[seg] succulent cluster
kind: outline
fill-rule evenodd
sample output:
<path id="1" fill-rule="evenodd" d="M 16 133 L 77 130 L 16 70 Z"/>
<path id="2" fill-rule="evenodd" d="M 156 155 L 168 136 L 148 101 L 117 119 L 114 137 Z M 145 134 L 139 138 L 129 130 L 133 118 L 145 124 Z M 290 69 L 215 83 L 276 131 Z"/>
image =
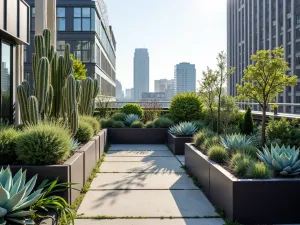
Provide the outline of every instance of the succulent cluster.
<path id="1" fill-rule="evenodd" d="M 126 116 L 124 122 L 126 123 L 124 124 L 130 125 L 135 121 L 140 121 L 141 120 L 139 116 L 135 114 L 130 114 Z"/>
<path id="2" fill-rule="evenodd" d="M 285 147 L 283 144 L 280 148 L 277 144 L 276 146 L 271 145 L 270 151 L 267 146 L 263 147 L 263 151 L 258 151 L 257 155 L 260 160 L 261 160 L 267 165 L 274 170 L 274 172 L 278 173 L 281 175 L 295 175 L 300 174 L 300 161 L 298 157 L 299 155 L 299 149 L 296 150 L 295 147 L 289 147 L 291 146 Z"/>
<path id="3" fill-rule="evenodd" d="M 222 144 L 225 148 L 226 149 L 231 152 L 232 151 L 236 150 L 239 148 L 248 146 L 252 144 L 252 142 L 251 138 L 247 138 L 245 135 L 239 134 L 233 134 L 231 135 L 227 135 L 223 138 L 221 138 L 221 142 Z"/>
<path id="4" fill-rule="evenodd" d="M 35 224 L 32 220 L 28 219 L 36 212 L 34 210 L 30 210 L 30 207 L 40 199 L 42 195 L 42 188 L 34 192 L 33 191 L 37 178 L 37 175 L 35 176 L 26 183 L 26 171 L 19 170 L 13 177 L 9 167 L 5 169 L 1 168 L 0 175 L 0 224 L 12 223 L 13 224 Z"/>
<path id="5" fill-rule="evenodd" d="M 182 122 L 169 128 L 169 132 L 174 135 L 177 136 L 191 136 L 197 132 L 198 130 L 198 128 L 194 123 L 190 122 Z"/>

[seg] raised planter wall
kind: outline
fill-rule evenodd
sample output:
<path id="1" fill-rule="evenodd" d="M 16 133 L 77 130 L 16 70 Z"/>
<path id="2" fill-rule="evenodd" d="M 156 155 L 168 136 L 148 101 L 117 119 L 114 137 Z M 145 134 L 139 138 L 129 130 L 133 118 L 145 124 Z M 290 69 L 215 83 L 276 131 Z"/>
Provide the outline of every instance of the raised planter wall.
<path id="1" fill-rule="evenodd" d="M 168 132 L 168 136 L 167 141 L 168 141 L 168 145 L 171 149 L 174 155 L 184 155 L 185 153 L 185 143 L 189 143 L 192 142 L 193 137 L 177 137 L 174 135 Z"/>
<path id="2" fill-rule="evenodd" d="M 225 211 L 226 216 L 233 221 L 238 221 L 245 224 L 291 224 L 300 223 L 299 211 L 300 191 L 299 193 L 300 183 L 300 178 L 272 179 L 239 179 L 231 174 L 221 166 L 209 160 L 191 144 L 186 144 L 185 164 L 190 172 L 195 176 L 204 188 L 208 198 L 215 206 Z"/>
<path id="3" fill-rule="evenodd" d="M 27 170 L 27 181 L 32 177 L 37 174 L 38 174 L 37 184 L 41 183 L 45 179 L 52 181 L 59 177 L 59 182 L 64 183 L 66 182 L 71 183 L 77 183 L 73 187 L 79 190 L 69 189 L 61 193 L 59 193 L 68 203 L 72 204 L 80 194 L 80 191 L 88 178 L 99 159 L 98 156 L 98 152 L 102 156 L 104 149 L 104 142 L 105 132 L 100 132 L 98 135 L 99 137 L 99 147 L 96 143 L 98 139 L 96 138 L 86 144 L 72 155 L 64 164 L 60 165 L 9 165 L 11 170 L 14 174 L 22 168 L 23 170 Z M 0 169 L 2 167 L 6 168 L 8 165 L 0 165 Z"/>
<path id="4" fill-rule="evenodd" d="M 169 129 L 163 128 L 108 128 L 107 131 L 107 141 L 111 143 L 112 144 L 165 144 L 167 140 L 167 130 Z"/>

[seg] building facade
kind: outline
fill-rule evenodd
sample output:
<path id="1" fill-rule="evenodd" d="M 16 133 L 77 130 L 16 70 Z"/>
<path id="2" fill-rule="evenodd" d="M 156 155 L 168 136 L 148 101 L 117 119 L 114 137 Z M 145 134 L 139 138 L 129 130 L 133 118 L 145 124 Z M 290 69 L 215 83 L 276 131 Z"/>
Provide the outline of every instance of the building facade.
<path id="1" fill-rule="evenodd" d="M 155 80 L 154 83 L 155 92 L 164 92 L 166 93 L 166 97 L 169 101 L 174 95 L 174 79 L 169 79 L 171 80 L 165 79 L 161 79 L 159 80 Z"/>
<path id="2" fill-rule="evenodd" d="M 145 92 L 149 92 L 149 56 L 148 49 L 142 48 L 137 48 L 136 50 L 135 48 L 134 59 L 134 91 L 133 100 L 135 101 L 139 101 L 142 97 L 142 93 Z"/>
<path id="3" fill-rule="evenodd" d="M 174 75 L 174 93 L 175 95 L 180 93 L 189 92 L 195 92 L 196 90 L 196 71 L 195 64 L 191 64 L 186 62 L 184 62 L 176 65 L 175 64 Z"/>
<path id="4" fill-rule="evenodd" d="M 122 85 L 119 80 L 116 80 L 116 99 L 119 100 L 123 100 L 124 98 L 124 94 L 123 90 Z"/>
<path id="5" fill-rule="evenodd" d="M 29 41 L 29 14 L 30 10 L 29 6 L 25 1 L 21 0 L 12 1 L 8 0 L 0 0 L 0 73 L 0 122 L 11 123 L 21 123 L 16 90 L 17 86 L 20 85 L 23 80 L 23 70 L 24 46 L 28 45 Z"/>
<path id="6" fill-rule="evenodd" d="M 243 75 L 243 71 L 248 65 L 252 63 L 250 59 L 251 55 L 262 49 L 273 49 L 278 46 L 282 46 L 284 49 L 285 60 L 289 63 L 290 69 L 289 74 L 300 76 L 300 0 L 227 0 L 227 21 L 228 27 L 227 36 L 227 42 L 228 68 L 232 66 L 236 68 L 235 72 L 228 80 L 228 95 L 237 96 L 236 84 L 241 83 L 241 79 Z M 298 78 L 298 83 L 296 86 L 288 87 L 278 96 L 276 101 L 279 103 L 300 103 L 300 82 Z M 300 107 L 290 106 L 283 106 L 278 109 L 279 112 L 292 113 L 300 113 Z M 253 109 L 259 110 L 258 106 Z"/>
<path id="7" fill-rule="evenodd" d="M 160 101 L 167 101 L 168 99 L 167 100 L 166 92 L 143 92 L 142 95 L 142 100 L 145 101 L 155 100 Z"/>
<path id="8" fill-rule="evenodd" d="M 87 71 L 87 76 L 97 79 L 100 86 L 100 91 L 102 95 L 110 96 L 115 100 L 116 92 L 116 41 L 113 32 L 112 27 L 109 25 L 106 6 L 102 0 L 71 0 L 56 0 L 57 6 L 56 10 L 57 16 L 57 39 L 56 46 L 58 54 L 62 54 L 66 44 L 70 44 L 71 52 L 75 58 L 83 62 L 86 66 Z M 35 11 L 34 0 L 26 0 L 31 8 L 30 19 L 31 17 L 30 29 L 31 33 L 30 44 L 25 50 L 25 64 L 24 62 L 25 78 L 32 84 L 33 80 L 32 75 L 32 64 L 31 57 L 34 51 L 34 43 L 33 45 L 35 30 Z"/>

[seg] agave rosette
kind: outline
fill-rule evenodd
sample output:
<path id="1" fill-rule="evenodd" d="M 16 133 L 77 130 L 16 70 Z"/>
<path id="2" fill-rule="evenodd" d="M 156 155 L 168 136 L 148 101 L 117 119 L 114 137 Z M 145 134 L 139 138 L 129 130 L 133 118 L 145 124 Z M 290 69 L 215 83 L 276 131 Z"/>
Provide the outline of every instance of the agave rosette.
<path id="1" fill-rule="evenodd" d="M 299 155 L 299 149 L 296 150 L 295 146 L 291 148 L 290 146 L 286 147 L 283 144 L 280 148 L 278 144 L 276 144 L 276 146 L 271 145 L 270 151 L 267 146 L 263 147 L 263 151 L 258 151 L 257 154 L 258 158 L 270 167 L 277 173 L 281 175 L 296 175 L 300 174 L 300 161 L 298 157 Z"/>
<path id="2" fill-rule="evenodd" d="M 174 135 L 177 136 L 191 136 L 197 132 L 198 130 L 198 128 L 194 123 L 190 122 L 182 122 L 169 128 L 169 132 Z"/>
<path id="3" fill-rule="evenodd" d="M 128 114 L 125 118 L 124 122 L 129 125 L 135 121 L 140 121 L 141 119 L 138 115 L 134 114 Z"/>
<path id="4" fill-rule="evenodd" d="M 13 177 L 9 166 L 5 169 L 1 168 L 0 175 L 0 225 L 4 225 L 8 223 L 19 224 L 35 224 L 30 218 L 35 212 L 34 210 L 30 210 L 30 206 L 31 206 L 39 200 L 42 195 L 42 188 L 34 192 L 33 191 L 37 178 L 37 174 L 26 183 L 26 171 L 23 172 L 21 168 Z"/>
<path id="5" fill-rule="evenodd" d="M 221 141 L 221 142 L 225 149 L 226 149 L 229 151 L 236 150 L 241 147 L 246 147 L 250 145 L 252 145 L 252 140 L 251 138 L 247 138 L 245 135 L 239 134 L 233 134 L 231 135 L 227 135 L 223 138 L 222 136 Z"/>

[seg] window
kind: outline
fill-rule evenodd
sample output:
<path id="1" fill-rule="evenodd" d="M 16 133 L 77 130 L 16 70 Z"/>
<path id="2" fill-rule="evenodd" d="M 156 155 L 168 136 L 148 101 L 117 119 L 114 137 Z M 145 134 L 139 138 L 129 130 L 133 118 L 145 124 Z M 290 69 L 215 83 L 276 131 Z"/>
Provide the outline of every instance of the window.
<path id="1" fill-rule="evenodd" d="M 95 12 L 93 8 L 74 8 L 74 26 L 73 24 L 74 31 L 88 31 L 95 30 L 95 21 L 94 23 Z"/>
<path id="2" fill-rule="evenodd" d="M 65 8 L 60 7 L 58 8 L 57 9 L 57 30 L 60 31 L 65 31 L 66 29 L 66 23 L 65 12 Z"/>
<path id="3" fill-rule="evenodd" d="M 35 7 L 32 7 L 31 10 L 31 30 L 34 31 L 35 31 Z"/>
<path id="4" fill-rule="evenodd" d="M 65 42 L 64 40 L 58 40 L 57 43 L 57 52 L 58 56 L 63 56 L 65 48 L 66 43 Z"/>
<path id="5" fill-rule="evenodd" d="M 95 62 L 94 49 L 94 42 L 88 41 L 77 41 L 74 48 L 74 57 L 79 60 L 83 62 Z"/>
<path id="6" fill-rule="evenodd" d="M 291 54 L 291 45 L 288 45 L 287 48 L 287 53 L 288 55 Z"/>
<path id="7" fill-rule="evenodd" d="M 1 75 L 0 84 L 1 82 L 0 91 L 0 119 L 4 121 L 5 122 L 12 122 L 12 91 L 11 86 L 12 82 L 11 65 L 12 57 L 11 52 L 12 48 L 11 45 L 3 42 L 0 42 L 1 46 Z"/>
<path id="8" fill-rule="evenodd" d="M 288 32 L 287 35 L 287 41 L 290 42 L 291 40 L 291 32 Z"/>
<path id="9" fill-rule="evenodd" d="M 97 51 L 96 54 L 97 59 L 96 57 L 96 62 L 100 68 L 101 64 L 101 57 L 100 59 L 101 55 L 101 51 L 99 46 L 97 44 L 96 48 L 97 46 L 96 50 Z"/>

